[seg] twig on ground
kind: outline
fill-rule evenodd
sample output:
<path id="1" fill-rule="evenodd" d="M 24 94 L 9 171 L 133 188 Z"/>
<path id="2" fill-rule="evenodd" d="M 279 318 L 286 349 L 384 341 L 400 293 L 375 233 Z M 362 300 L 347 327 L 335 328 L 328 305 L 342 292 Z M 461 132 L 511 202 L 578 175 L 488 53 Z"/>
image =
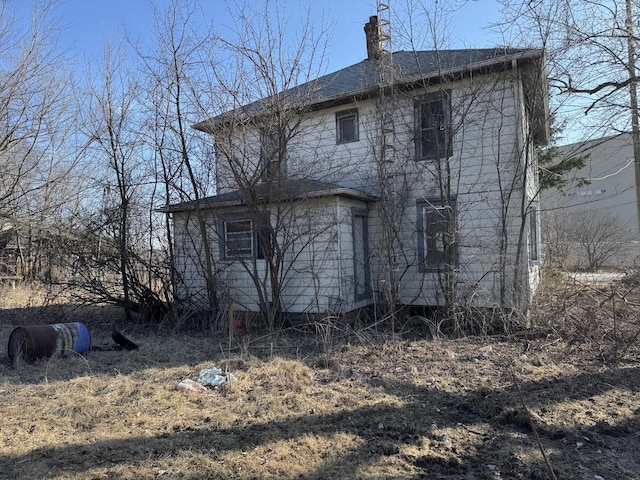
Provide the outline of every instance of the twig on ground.
<path id="1" fill-rule="evenodd" d="M 529 410 L 525 402 L 523 394 L 519 383 L 517 380 L 515 373 L 512 372 L 512 376 L 517 389 L 522 406 L 525 412 L 530 426 L 549 472 L 549 475 L 552 480 L 558 480 L 553 470 L 553 468 L 547 456 L 536 428 L 533 419 Z"/>
<path id="2" fill-rule="evenodd" d="M 540 347 L 541 349 L 554 345 L 554 344 L 559 342 L 563 339 L 562 338 L 558 338 L 554 340 L 553 341 L 543 345 Z"/>

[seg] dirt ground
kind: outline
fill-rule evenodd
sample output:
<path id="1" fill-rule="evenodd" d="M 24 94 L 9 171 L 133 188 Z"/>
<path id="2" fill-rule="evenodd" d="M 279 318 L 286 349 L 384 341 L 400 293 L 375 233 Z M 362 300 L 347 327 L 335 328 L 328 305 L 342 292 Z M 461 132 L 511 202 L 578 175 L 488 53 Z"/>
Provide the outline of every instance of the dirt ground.
<path id="1" fill-rule="evenodd" d="M 11 365 L 5 357 L 0 366 L 0 479 L 205 479 L 209 478 L 402 479 L 640 479 L 640 351 L 638 344 L 639 283 L 634 279 L 605 285 L 565 282 L 542 290 L 528 330 L 499 336 L 424 338 L 427 330 L 414 323 L 405 325 L 402 334 L 393 338 L 388 333 L 364 330 L 312 333 L 286 332 L 278 339 L 239 332 L 232 343 L 208 333 L 171 333 L 157 326 L 137 325 L 126 332 L 141 347 L 134 351 L 98 350 L 82 355 Z M 19 307 L 5 301 L 0 314 L 0 339 L 5 344 L 16 325 L 81 321 L 91 330 L 93 346 L 110 349 L 110 309 L 71 309 L 69 305 Z M 216 366 L 233 373 L 237 380 L 202 393 L 175 390 L 182 379 L 197 380 L 200 370 Z"/>

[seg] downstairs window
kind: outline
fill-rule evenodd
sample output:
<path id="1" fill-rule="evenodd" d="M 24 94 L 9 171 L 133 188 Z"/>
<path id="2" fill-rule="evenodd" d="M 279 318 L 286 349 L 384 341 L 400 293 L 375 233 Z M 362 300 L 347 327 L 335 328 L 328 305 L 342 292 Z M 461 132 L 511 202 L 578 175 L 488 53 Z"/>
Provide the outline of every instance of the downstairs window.
<path id="1" fill-rule="evenodd" d="M 447 264 L 457 265 L 456 218 L 456 203 L 454 198 L 448 204 L 444 204 L 440 199 L 417 200 L 418 259 L 420 272 L 440 271 Z"/>

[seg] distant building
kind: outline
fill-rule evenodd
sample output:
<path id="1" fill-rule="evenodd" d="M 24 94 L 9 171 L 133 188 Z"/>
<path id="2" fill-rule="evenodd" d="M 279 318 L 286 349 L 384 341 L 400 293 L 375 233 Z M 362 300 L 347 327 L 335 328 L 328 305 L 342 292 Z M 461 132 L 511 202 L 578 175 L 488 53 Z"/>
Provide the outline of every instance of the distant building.
<path id="1" fill-rule="evenodd" d="M 637 212 L 632 138 L 630 133 L 623 134 L 562 146 L 559 150 L 562 157 L 567 158 L 583 156 L 587 157 L 585 167 L 577 171 L 570 172 L 566 177 L 569 181 L 567 189 L 563 192 L 553 189 L 542 192 L 541 204 L 547 221 L 545 229 L 548 253 L 563 253 L 568 256 L 566 260 L 568 267 L 587 267 L 584 249 L 585 242 L 610 242 L 615 252 L 602 266 L 621 267 L 628 267 L 632 266 L 638 253 L 638 242 L 639 234 Z M 588 183 L 581 186 L 576 185 L 579 178 L 587 179 Z M 567 231 L 552 232 L 554 228 Z M 620 242 L 626 243 L 624 248 L 620 248 Z M 560 252 L 555 251 L 555 247 L 560 248 Z M 601 231 L 597 231 L 601 227 L 606 227 Z"/>

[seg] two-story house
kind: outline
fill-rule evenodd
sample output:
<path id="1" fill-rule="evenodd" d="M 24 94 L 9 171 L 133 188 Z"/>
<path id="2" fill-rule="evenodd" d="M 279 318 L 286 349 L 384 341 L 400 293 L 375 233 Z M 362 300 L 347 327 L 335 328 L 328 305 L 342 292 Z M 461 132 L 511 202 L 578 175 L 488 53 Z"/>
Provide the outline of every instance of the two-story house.
<path id="1" fill-rule="evenodd" d="M 375 16 L 366 26 L 368 59 L 197 124 L 195 128 L 213 135 L 216 153 L 218 195 L 162 208 L 173 217 L 176 270 L 181 280 L 176 292 L 177 299 L 196 301 L 205 299 L 214 283 L 218 300 L 238 310 L 267 312 L 274 309 L 285 314 L 340 314 L 387 301 L 397 307 L 452 306 L 526 308 L 539 280 L 540 245 L 535 146 L 548 142 L 548 103 L 543 51 L 512 48 L 386 52 L 382 48 Z"/>

